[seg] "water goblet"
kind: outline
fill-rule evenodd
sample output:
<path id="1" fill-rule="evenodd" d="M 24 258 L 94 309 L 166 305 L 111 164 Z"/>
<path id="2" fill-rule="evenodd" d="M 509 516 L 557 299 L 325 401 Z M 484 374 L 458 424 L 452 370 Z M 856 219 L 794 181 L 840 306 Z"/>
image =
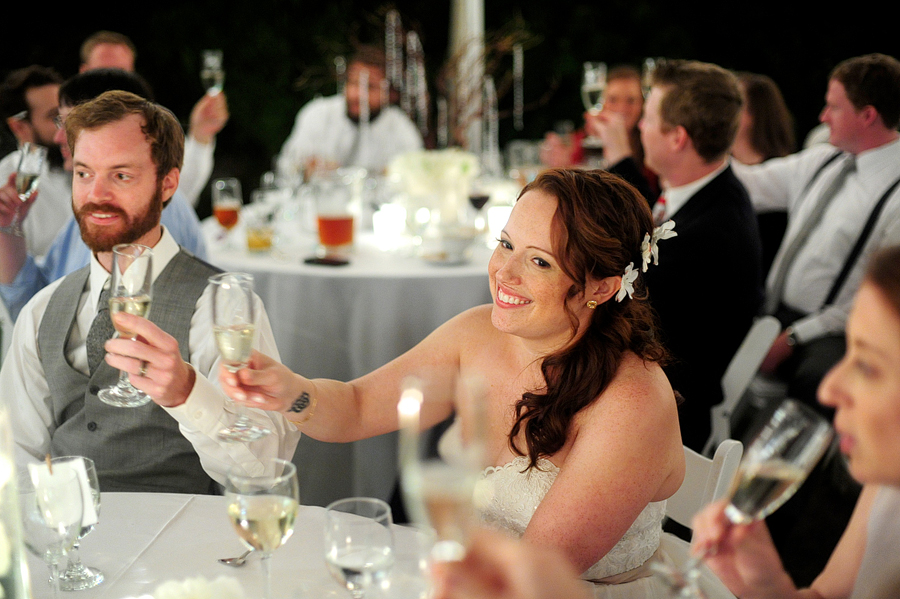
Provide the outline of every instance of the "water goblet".
<path id="1" fill-rule="evenodd" d="M 81 560 L 79 550 L 80 540 L 92 531 L 98 519 L 100 510 L 100 491 L 98 478 L 94 462 L 90 458 L 79 456 L 65 456 L 51 459 L 53 469 L 69 466 L 78 470 L 83 470 L 82 479 L 87 481 L 87 491 L 90 499 L 85 498 L 84 516 L 81 529 L 67 556 L 68 562 L 66 569 L 60 575 L 60 588 L 64 591 L 73 591 L 93 588 L 104 581 L 104 574 L 95 568 L 86 567 Z"/>
<path id="2" fill-rule="evenodd" d="M 137 244 L 120 244 L 113 247 L 113 265 L 109 295 L 109 307 L 110 317 L 122 312 L 146 318 L 149 313 L 151 302 L 152 270 L 152 251 L 149 247 Z M 120 370 L 118 384 L 99 391 L 98 398 L 103 402 L 116 407 L 125 407 L 132 408 L 144 405 L 151 401 L 151 397 L 131 384 L 128 373 Z M 137 335 L 132 331 L 119 328 L 113 320 L 117 337 L 132 339 Z"/>
<path id="3" fill-rule="evenodd" d="M 811 408 L 789 398 L 783 402 L 751 443 L 743 457 L 731 487 L 729 504 L 725 507 L 725 513 L 730 522 L 737 525 L 747 524 L 764 518 L 773 512 L 793 495 L 825 452 L 834 434 L 829 424 Z M 699 585 L 699 567 L 705 558 L 715 552 L 716 547 L 709 547 L 701 555 L 692 557 L 680 569 L 670 563 L 653 562 L 652 569 L 665 580 L 673 597 L 703 599 L 705 595 Z"/>
<path id="4" fill-rule="evenodd" d="M 362 599 L 371 586 L 386 583 L 394 562 L 392 520 L 390 506 L 382 500 L 374 498 L 355 497 L 335 501 L 326 508 L 325 539 L 326 562 L 333 577 L 348 589 L 353 599 Z"/>
<path id="5" fill-rule="evenodd" d="M 230 372 L 236 372 L 247 366 L 252 351 L 256 329 L 256 309 L 252 275 L 242 273 L 228 272 L 210 277 L 209 282 L 212 292 L 212 304 L 214 335 L 223 364 Z M 235 403 L 237 419 L 232 425 L 222 429 L 218 433 L 219 437 L 226 440 L 247 442 L 256 440 L 271 433 L 269 429 L 256 425 L 247 417 L 246 408 L 243 404 Z"/>
<path id="6" fill-rule="evenodd" d="M 202 84 L 208 95 L 212 96 L 216 95 L 222 91 L 224 84 L 223 53 L 222 50 L 216 49 L 212 50 L 204 50 L 202 53 L 201 80 Z"/>
<path id="7" fill-rule="evenodd" d="M 299 505 L 299 486 L 295 464 L 285 460 L 271 459 L 267 469 L 272 469 L 273 475 L 249 476 L 235 468 L 227 474 L 225 493 L 228 504 L 228 515 L 243 544 L 259 553 L 265 580 L 264 599 L 271 599 L 271 577 L 270 560 L 275 550 L 285 543 L 291 536 Z"/>
<path id="8" fill-rule="evenodd" d="M 421 381 L 412 379 L 406 382 L 398 406 L 400 425 L 400 470 L 404 502 L 413 522 L 421 526 L 429 526 L 436 532 L 432 554 L 436 561 L 458 560 L 463 557 L 470 533 L 478 520 L 478 513 L 484 500 L 481 483 L 485 466 L 485 444 L 483 387 L 478 380 L 457 380 L 457 388 L 443 397 L 434 394 L 424 395 Z M 452 414 L 454 419 L 436 443 L 435 435 L 443 429 Z M 441 426 L 432 426 L 442 421 Z"/>
<path id="9" fill-rule="evenodd" d="M 76 471 L 70 468 L 53 470 L 42 464 L 29 467 L 28 471 L 20 475 L 19 498 L 23 524 L 23 534 L 26 547 L 35 555 L 43 559 L 49 568 L 52 596 L 58 599 L 60 590 L 59 563 L 74 543 L 80 531 L 83 515 L 83 493 L 80 479 Z"/>

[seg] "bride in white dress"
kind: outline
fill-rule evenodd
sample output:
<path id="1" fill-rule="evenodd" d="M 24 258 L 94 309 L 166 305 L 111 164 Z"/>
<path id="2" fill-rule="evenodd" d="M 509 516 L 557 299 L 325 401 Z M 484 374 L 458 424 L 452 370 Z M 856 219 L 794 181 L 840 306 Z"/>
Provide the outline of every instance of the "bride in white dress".
<path id="1" fill-rule="evenodd" d="M 403 379 L 413 374 L 425 382 L 425 396 L 441 397 L 451 393 L 458 377 L 480 376 L 487 384 L 488 453 L 497 492 L 492 520 L 527 542 L 554 547 L 598 589 L 620 589 L 615 596 L 664 596 L 646 564 L 658 548 L 665 500 L 679 488 L 685 474 L 675 395 L 659 363 L 666 358 L 639 273 L 649 261 L 657 239 L 646 200 L 620 179 L 603 171 L 548 170 L 526 186 L 512 212 L 488 267 L 493 304 L 473 308 L 448 321 L 410 351 L 370 374 L 349 382 L 304 378 L 257 352 L 249 367 L 236 375 L 221 371 L 223 390 L 235 400 L 286 413 L 307 435 L 323 441 L 346 442 L 398 430 L 397 403 Z M 442 402 L 425 402 L 421 416 L 423 428 L 437 424 L 451 415 L 427 407 Z"/>

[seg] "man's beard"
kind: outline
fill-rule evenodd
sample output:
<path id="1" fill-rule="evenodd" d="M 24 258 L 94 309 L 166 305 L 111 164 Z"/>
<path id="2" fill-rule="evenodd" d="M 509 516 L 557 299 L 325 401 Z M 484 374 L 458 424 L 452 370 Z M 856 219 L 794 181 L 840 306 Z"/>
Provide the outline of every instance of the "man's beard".
<path id="1" fill-rule="evenodd" d="M 163 206 L 161 182 L 157 187 L 147 212 L 136 220 L 130 220 L 128 215 L 118 207 L 107 204 L 86 204 L 78 210 L 73 207 L 73 211 L 80 230 L 83 241 L 94 253 L 110 252 L 115 245 L 135 242 L 159 224 Z M 94 212 L 103 212 L 115 214 L 125 220 L 125 227 L 114 230 L 110 227 L 95 226 L 85 222 L 87 216 Z"/>

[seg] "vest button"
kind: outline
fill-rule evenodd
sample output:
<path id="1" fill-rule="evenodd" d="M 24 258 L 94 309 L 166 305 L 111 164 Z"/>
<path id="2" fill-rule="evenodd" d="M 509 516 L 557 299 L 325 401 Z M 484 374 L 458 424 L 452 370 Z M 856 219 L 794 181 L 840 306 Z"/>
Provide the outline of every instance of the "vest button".
<path id="1" fill-rule="evenodd" d="M 92 395 L 96 395 L 99 393 L 100 387 L 97 385 L 91 385 L 89 388 L 89 393 Z"/>
<path id="2" fill-rule="evenodd" d="M 87 429 L 92 432 L 97 430 L 97 423 L 92 421 L 87 423 Z"/>

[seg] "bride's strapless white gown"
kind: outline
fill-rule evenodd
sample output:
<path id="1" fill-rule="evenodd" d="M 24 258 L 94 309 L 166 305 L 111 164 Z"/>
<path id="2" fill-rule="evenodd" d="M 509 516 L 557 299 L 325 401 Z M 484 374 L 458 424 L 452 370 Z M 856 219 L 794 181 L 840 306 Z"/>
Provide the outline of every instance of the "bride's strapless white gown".
<path id="1" fill-rule="evenodd" d="M 626 599 L 670 599 L 662 579 L 650 573 L 649 559 L 669 559 L 679 565 L 688 558 L 689 544 L 671 534 L 662 532 L 661 524 L 665 516 L 666 501 L 649 503 L 622 538 L 607 554 L 582 574 L 585 584 L 590 586 L 595 598 Z M 538 467 L 526 471 L 528 458 L 520 456 L 501 466 L 488 468 L 484 471 L 483 490 L 489 498 L 488 504 L 482 507 L 482 517 L 485 522 L 518 537 L 522 536 L 534 513 L 558 475 L 560 469 L 547 459 L 539 460 Z M 703 567 L 702 585 L 712 599 L 734 597 L 708 569 Z M 452 452 L 459 433 L 455 422 L 440 439 L 439 450 L 442 456 Z"/>

